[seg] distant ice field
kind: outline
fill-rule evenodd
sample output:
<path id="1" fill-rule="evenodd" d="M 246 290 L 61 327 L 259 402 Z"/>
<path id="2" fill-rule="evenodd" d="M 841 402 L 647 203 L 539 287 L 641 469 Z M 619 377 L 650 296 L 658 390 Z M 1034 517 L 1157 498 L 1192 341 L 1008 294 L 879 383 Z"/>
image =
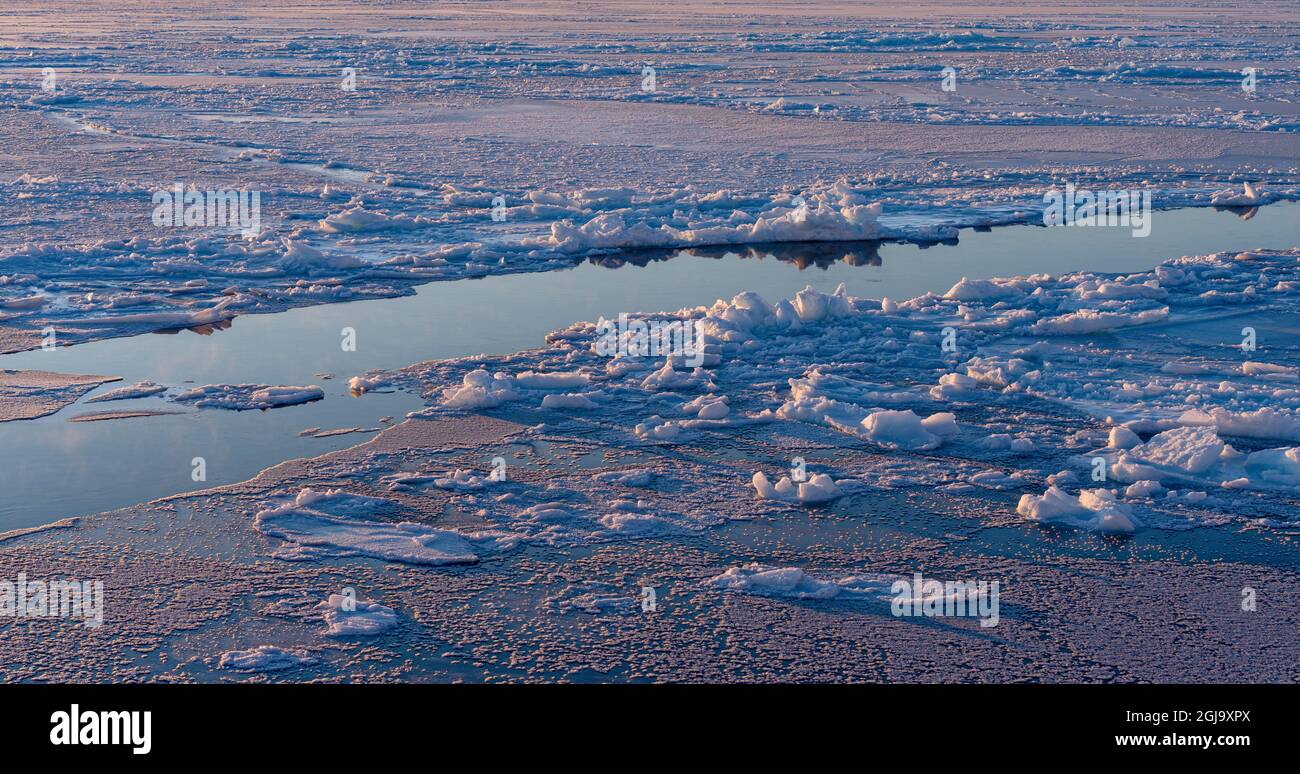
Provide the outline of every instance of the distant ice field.
<path id="1" fill-rule="evenodd" d="M 1063 186 L 1150 191 L 1156 208 L 1205 204 L 1248 181 L 1259 185 L 1265 201 L 1295 198 L 1300 190 L 1296 13 L 1287 3 L 1225 11 L 1218 6 L 1152 3 L 1125 14 L 1124 23 L 1062 21 L 1049 15 L 1008 16 L 952 4 L 891 10 L 825 2 L 803 14 L 761 4 L 740 16 L 712 6 L 623 5 L 607 23 L 556 16 L 545 3 L 523 3 L 502 18 L 495 4 L 377 10 L 363 25 L 355 14 L 247 7 L 244 33 L 221 36 L 217 17 L 170 21 L 167 35 L 143 36 L 109 5 L 78 9 L 72 27 L 58 6 L 23 10 L 0 33 L 0 140 L 19 152 L 0 155 L 0 352 L 31 348 L 48 326 L 69 343 L 306 305 L 407 294 L 426 280 L 544 270 L 612 250 L 875 238 L 941 241 L 962 227 L 1037 221 L 1045 190 Z M 178 184 L 183 190 L 258 192 L 261 212 L 253 235 L 205 226 L 156 224 L 153 195 Z M 1215 18 L 1213 32 L 1166 16 L 1175 7 L 1181 19 Z M 1247 66 L 1257 73 L 1251 92 L 1241 84 Z"/>

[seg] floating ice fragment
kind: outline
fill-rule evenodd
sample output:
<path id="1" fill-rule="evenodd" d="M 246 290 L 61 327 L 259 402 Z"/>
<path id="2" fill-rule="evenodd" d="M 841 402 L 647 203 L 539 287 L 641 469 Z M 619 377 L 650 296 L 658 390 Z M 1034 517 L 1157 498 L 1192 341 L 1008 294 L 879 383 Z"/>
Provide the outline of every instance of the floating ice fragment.
<path id="1" fill-rule="evenodd" d="M 683 405 L 682 410 L 689 414 L 695 414 L 699 419 L 710 420 L 725 418 L 730 412 L 727 397 L 710 394 L 695 399 Z"/>
<path id="2" fill-rule="evenodd" d="M 1211 198 L 1211 204 L 1217 206 L 1231 207 L 1236 206 L 1244 207 L 1261 205 L 1270 202 L 1275 198 L 1275 194 L 1265 192 L 1250 182 L 1245 181 L 1241 193 L 1231 189 L 1219 191 L 1213 194 Z"/>
<path id="3" fill-rule="evenodd" d="M 1118 480 L 1128 482 L 1148 479 L 1158 481 L 1174 478 L 1198 476 L 1208 471 L 1219 459 L 1225 447 L 1212 427 L 1182 427 L 1160 432 L 1145 443 L 1121 452 L 1117 460 L 1111 467 L 1111 473 Z"/>
<path id="4" fill-rule="evenodd" d="M 540 407 L 550 409 L 579 410 L 588 410 L 598 408 L 599 404 L 591 400 L 587 395 L 575 393 L 568 393 L 564 394 L 548 394 L 543 397 Z"/>
<path id="5" fill-rule="evenodd" d="M 654 415 L 645 422 L 637 424 L 634 429 L 634 433 L 639 439 L 649 441 L 670 441 L 676 439 L 680 432 L 682 426 L 673 420 L 666 421 L 658 415 Z"/>
<path id="6" fill-rule="evenodd" d="M 388 560 L 421 565 L 437 565 L 478 562 L 478 558 L 465 538 L 456 533 L 410 522 L 390 523 L 357 518 L 356 514 L 392 505 L 389 501 L 352 495 L 334 490 L 322 493 L 305 488 L 291 503 L 258 512 L 254 519 L 253 528 L 260 533 L 301 545 L 360 554 Z M 335 512 L 344 511 L 348 516 L 338 516 L 325 512 L 326 507 Z"/>
<path id="7" fill-rule="evenodd" d="M 776 485 L 772 485 L 763 472 L 754 472 L 751 482 L 760 498 L 767 499 L 808 504 L 828 501 L 843 495 L 842 489 L 826 474 L 815 474 L 807 481 L 796 484 L 787 476 L 783 476 Z"/>
<path id="8" fill-rule="evenodd" d="M 320 400 L 324 398 L 323 390 L 316 386 L 278 386 L 243 384 L 216 384 L 193 388 L 177 394 L 170 399 L 176 402 L 188 403 L 201 408 L 215 408 L 238 411 L 284 407 Z"/>
<path id="9" fill-rule="evenodd" d="M 803 599 L 831 599 L 839 593 L 840 588 L 836 583 L 815 579 L 796 567 L 774 568 L 755 563 L 730 568 L 724 573 L 709 580 L 707 584 L 720 590 L 766 596 L 785 597 Z"/>
<path id="10" fill-rule="evenodd" d="M 1113 492 L 1102 489 L 1082 490 L 1076 499 L 1055 486 L 1050 486 L 1042 496 L 1023 494 L 1017 506 L 1017 513 L 1030 520 L 1045 523 L 1060 524 L 1077 528 L 1108 533 L 1132 533 L 1143 526 L 1127 506 L 1117 502 Z"/>
<path id="11" fill-rule="evenodd" d="M 326 601 L 320 603 L 317 608 L 322 610 L 327 626 L 326 637 L 375 636 L 393 628 L 397 625 L 397 616 L 394 610 L 376 602 L 358 599 L 338 594 L 331 594 Z"/>
<path id="12" fill-rule="evenodd" d="M 151 396 L 165 391 L 166 387 L 146 380 L 130 386 L 113 389 L 87 399 L 85 403 L 134 399 Z"/>
<path id="13" fill-rule="evenodd" d="M 1140 437 L 1129 428 L 1122 426 L 1116 426 L 1111 428 L 1108 439 L 1108 448 L 1117 449 L 1129 449 L 1141 444 Z"/>
<path id="14" fill-rule="evenodd" d="M 954 415 L 946 412 L 936 413 L 923 420 L 910 410 L 901 411 L 884 410 L 871 413 L 861 421 L 862 436 L 875 443 L 890 448 L 911 451 L 921 451 L 934 449 L 941 445 L 943 439 L 956 433 L 957 429 Z"/>
<path id="15" fill-rule="evenodd" d="M 276 671 L 315 663 L 315 659 L 307 655 L 287 650 L 271 645 L 264 645 L 242 651 L 236 650 L 228 651 L 219 656 L 218 668 L 246 672 L 261 672 Z"/>
<path id="16" fill-rule="evenodd" d="M 1150 480 L 1144 480 L 1133 483 L 1125 489 L 1125 496 L 1129 498 L 1149 498 L 1165 489 L 1159 482 Z"/>

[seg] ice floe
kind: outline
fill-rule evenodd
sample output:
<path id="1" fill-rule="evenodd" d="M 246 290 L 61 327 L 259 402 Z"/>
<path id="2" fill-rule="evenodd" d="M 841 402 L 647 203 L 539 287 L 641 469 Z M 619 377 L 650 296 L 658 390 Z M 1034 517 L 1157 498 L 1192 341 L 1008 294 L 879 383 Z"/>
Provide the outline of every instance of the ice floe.
<path id="1" fill-rule="evenodd" d="M 325 394 L 319 386 L 277 386 L 254 384 L 214 384 L 184 390 L 171 396 L 172 401 L 193 405 L 200 408 L 215 408 L 239 411 L 260 409 L 261 410 L 296 405 L 323 399 Z"/>
<path id="2" fill-rule="evenodd" d="M 1104 489 L 1084 489 L 1076 496 L 1072 496 L 1052 485 L 1043 495 L 1023 494 L 1016 509 L 1021 516 L 1032 521 L 1061 525 L 1107 533 L 1131 534 L 1144 526 L 1132 513 L 1129 507 L 1117 501 L 1115 493 Z"/>
<path id="3" fill-rule="evenodd" d="M 146 380 L 130 386 L 113 389 L 87 399 L 86 403 L 133 399 L 151 396 L 166 391 L 166 387 Z"/>
<path id="4" fill-rule="evenodd" d="M 796 567 L 774 567 L 755 562 L 729 568 L 724 573 L 709 580 L 706 585 L 721 591 L 771 597 L 814 600 L 826 600 L 839 597 L 842 593 L 862 599 L 889 600 L 893 595 L 890 588 L 903 576 L 878 573 L 856 573 L 830 581 L 817 578 Z"/>
<path id="5" fill-rule="evenodd" d="M 824 502 L 841 496 L 842 491 L 835 481 L 828 474 L 813 474 L 807 481 L 793 482 L 790 477 L 784 476 L 773 486 L 763 472 L 755 472 L 751 482 L 759 497 L 765 499 L 808 504 Z"/>
<path id="6" fill-rule="evenodd" d="M 759 595 L 805 599 L 829 599 L 838 595 L 840 587 L 833 582 L 820 580 L 812 577 L 795 567 L 776 568 L 754 563 L 730 568 L 724 573 L 708 581 L 709 585 L 719 590 Z"/>
<path id="7" fill-rule="evenodd" d="M 1273 194 L 1261 190 L 1255 185 L 1250 182 L 1244 182 L 1241 191 L 1235 191 L 1231 189 L 1215 192 L 1211 198 L 1212 205 L 1229 207 L 1234 206 L 1255 206 L 1268 203 L 1276 198 Z"/>
<path id="8" fill-rule="evenodd" d="M 397 626 L 397 615 L 393 609 L 373 601 L 357 599 L 354 595 L 338 594 L 330 594 L 328 598 L 317 606 L 321 611 L 327 625 L 326 636 L 333 637 L 373 636 L 389 631 Z"/>
<path id="9" fill-rule="evenodd" d="M 218 668 L 242 672 L 270 672 L 310 665 L 317 661 L 314 657 L 298 652 L 271 645 L 262 645 L 246 650 L 234 650 L 223 653 L 218 658 Z"/>
<path id="10" fill-rule="evenodd" d="M 326 549 L 345 555 L 353 554 L 418 565 L 474 564 L 479 558 L 469 540 L 457 533 L 412 522 L 382 522 L 361 518 L 387 505 L 387 501 L 353 495 L 335 490 L 325 492 L 303 489 L 291 502 L 257 512 L 252 527 L 264 535 L 311 548 Z"/>

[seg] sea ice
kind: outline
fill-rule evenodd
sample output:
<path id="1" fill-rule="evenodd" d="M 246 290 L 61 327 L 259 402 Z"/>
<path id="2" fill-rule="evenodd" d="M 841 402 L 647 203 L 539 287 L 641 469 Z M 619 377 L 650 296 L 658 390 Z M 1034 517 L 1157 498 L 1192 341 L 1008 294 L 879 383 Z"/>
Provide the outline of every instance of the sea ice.
<path id="1" fill-rule="evenodd" d="M 33 419 L 55 413 L 100 385 L 120 379 L 115 377 L 56 373 L 36 370 L 16 371 L 0 370 L 0 422 Z"/>
<path id="2" fill-rule="evenodd" d="M 215 408 L 239 411 L 258 409 L 262 410 L 301 404 L 323 399 L 325 394 L 319 386 L 276 386 L 253 384 L 216 384 L 187 389 L 170 397 L 175 402 L 190 404 L 201 408 Z"/>
<path id="3" fill-rule="evenodd" d="M 808 504 L 823 502 L 837 498 L 842 494 L 840 487 L 826 474 L 814 474 L 807 481 L 795 483 L 788 476 L 784 476 L 773 486 L 763 472 L 754 472 L 751 483 L 760 498 L 767 499 Z"/>
<path id="4" fill-rule="evenodd" d="M 479 561 L 469 541 L 458 533 L 411 522 L 380 522 L 360 518 L 360 514 L 388 504 L 377 498 L 363 498 L 335 491 L 319 494 L 308 489 L 301 492 L 293 502 L 257 512 L 252 527 L 264 535 L 303 545 L 417 565 L 437 565 L 473 563 Z M 350 515 L 336 516 L 324 511 L 339 508 Z"/>
<path id="5" fill-rule="evenodd" d="M 317 660 L 310 656 L 270 645 L 263 645 L 247 650 L 233 650 L 220 654 L 218 668 L 244 672 L 266 672 L 275 671 L 313 664 Z"/>
<path id="6" fill-rule="evenodd" d="M 155 395 L 165 391 L 166 387 L 146 380 L 130 386 L 113 389 L 87 399 L 86 403 L 133 399 Z"/>
<path id="7" fill-rule="evenodd" d="M 1120 453 L 1117 461 L 1111 467 L 1112 474 L 1119 480 L 1125 482 L 1135 482 L 1141 480 L 1161 481 L 1169 477 L 1178 478 L 1196 477 L 1206 473 L 1219 459 L 1225 447 L 1212 427 L 1180 427 L 1159 433 L 1144 444 L 1138 445 Z"/>
<path id="8" fill-rule="evenodd" d="M 946 412 L 937 413 L 922 419 L 910 410 L 902 411 L 884 410 L 871 413 L 862 420 L 862 434 L 864 438 L 888 448 L 916 451 L 930 450 L 938 447 L 944 439 L 958 433 L 954 415 Z"/>
<path id="9" fill-rule="evenodd" d="M 1103 489 L 1083 490 L 1074 498 L 1055 486 L 1050 486 L 1042 496 L 1023 494 L 1017 507 L 1017 513 L 1030 520 L 1042 523 L 1060 524 L 1077 528 L 1108 533 L 1134 533 L 1143 526 L 1132 513 L 1129 507 L 1116 501 L 1114 493 Z"/>
<path id="10" fill-rule="evenodd" d="M 444 395 L 443 405 L 448 408 L 465 410 L 485 408 L 493 408 L 504 402 L 517 399 L 520 395 L 515 388 L 515 380 L 508 375 L 499 373 L 495 375 L 489 374 L 486 370 L 480 369 L 466 374 L 460 386 L 447 389 Z"/>
<path id="11" fill-rule="evenodd" d="M 1255 185 L 1250 182 L 1244 182 L 1241 192 L 1230 189 L 1218 191 L 1211 198 L 1211 204 L 1218 206 L 1255 206 L 1267 203 L 1276 197 L 1268 192 L 1262 191 Z"/>
<path id="12" fill-rule="evenodd" d="M 836 583 L 815 579 L 796 567 L 775 568 L 755 563 L 732 568 L 708 581 L 708 585 L 723 591 L 739 592 L 764 596 L 785 597 L 803 599 L 831 599 L 839 593 L 840 588 Z"/>
<path id="13" fill-rule="evenodd" d="M 334 637 L 373 636 L 385 632 L 397 626 L 397 616 L 394 610 L 373 601 L 357 599 L 353 597 L 339 594 L 332 594 L 316 607 L 321 610 L 327 626 L 326 636 Z"/>

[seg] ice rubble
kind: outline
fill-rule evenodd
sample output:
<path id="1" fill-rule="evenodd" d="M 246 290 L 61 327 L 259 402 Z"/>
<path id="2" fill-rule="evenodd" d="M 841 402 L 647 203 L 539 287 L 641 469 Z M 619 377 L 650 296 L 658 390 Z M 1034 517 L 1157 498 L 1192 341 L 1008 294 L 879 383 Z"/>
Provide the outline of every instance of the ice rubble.
<path id="1" fill-rule="evenodd" d="M 992 451 L 1009 451 L 1015 453 L 1027 453 L 1035 451 L 1036 447 L 1031 439 L 1023 438 L 1013 438 L 1009 433 L 994 433 L 975 443 L 981 448 Z"/>
<path id="2" fill-rule="evenodd" d="M 957 427 L 954 415 L 947 412 L 936 413 L 923 420 L 910 410 L 902 411 L 885 410 L 870 413 L 862 422 L 862 436 L 886 448 L 920 451 L 937 448 L 944 438 L 957 434 Z"/>
<path id="3" fill-rule="evenodd" d="M 781 418 L 819 423 L 862 438 L 885 448 L 912 451 L 925 451 L 938 448 L 946 438 L 955 435 L 958 431 L 954 415 L 948 412 L 935 413 L 923 419 L 911 410 L 865 409 L 857 404 L 834 400 L 815 394 L 810 390 L 797 389 L 791 393 L 801 392 L 805 397 L 796 397 L 783 403 L 774 413 Z"/>
<path id="4" fill-rule="evenodd" d="M 886 196 L 870 182 L 812 181 L 800 192 L 656 187 L 586 188 L 564 191 L 530 189 L 514 197 L 526 203 L 510 207 L 511 229 L 492 229 L 482 210 L 493 196 L 448 184 L 440 197 L 447 210 L 429 212 L 430 196 L 416 203 L 401 197 L 380 207 L 355 196 L 315 222 L 292 220 L 249 239 L 233 240 L 189 233 L 92 240 L 77 244 L 29 242 L 0 252 L 6 271 L 0 280 L 0 307 L 34 325 L 66 326 L 78 340 L 130 332 L 220 324 L 240 314 L 280 310 L 295 306 L 401 295 L 422 282 L 488 274 L 541 271 L 571 264 L 572 257 L 621 249 L 756 245 L 784 242 L 889 239 L 936 241 L 955 237 L 957 227 L 1023 221 L 1039 210 L 1026 199 L 1022 207 L 935 206 L 931 198 L 895 191 Z M 951 301 L 1013 300 L 1033 290 L 1031 284 L 989 280 L 962 280 L 944 296 Z M 1041 321 L 1042 328 L 1068 332 L 1126 324 L 1123 317 L 1072 318 L 1067 314 L 1057 321 Z M 892 220 L 883 213 L 884 202 L 911 201 L 909 212 Z M 818 317 L 797 299 L 787 303 L 805 323 Z M 113 289 L 73 300 L 88 282 Z M 1296 197 L 1293 187 L 1280 194 L 1256 194 L 1256 200 Z M 68 289 L 68 296 L 47 295 L 52 286 Z M 114 313 L 128 305 L 138 309 L 129 315 Z M 65 195 L 66 181 L 50 183 Z"/>
<path id="5" fill-rule="evenodd" d="M 1194 489 L 1228 487 L 1266 491 L 1295 485 L 1297 453 L 1286 446 L 1237 455 L 1223 437 L 1300 440 L 1300 397 L 1291 363 L 1251 356 L 1214 364 L 1147 352 L 1145 342 L 1207 315 L 1238 311 L 1246 288 L 1300 281 L 1300 250 L 1211 255 L 1167 261 L 1152 271 L 1117 276 L 1084 272 L 959 283 L 952 291 L 890 304 L 808 289 L 775 305 L 748 291 L 709 306 L 680 310 L 673 315 L 698 327 L 718 361 L 706 367 L 678 371 L 669 360 L 634 363 L 603 357 L 592 347 L 598 327 L 583 322 L 551 335 L 549 348 L 511 356 L 420 364 L 392 377 L 396 383 L 409 379 L 442 400 L 420 416 L 451 410 L 490 410 L 512 400 L 525 412 L 543 406 L 546 395 L 600 394 L 601 420 L 624 429 L 616 443 L 691 444 L 762 421 L 822 424 L 881 453 L 922 456 L 943 446 L 945 454 L 984 462 L 991 452 L 1048 455 L 1070 444 L 1049 426 L 980 425 L 991 403 L 1017 410 L 1028 400 L 1053 402 L 1110 425 L 1095 431 L 1113 480 L 1136 488 L 1064 494 L 1073 473 L 1036 469 L 1033 456 L 1018 470 L 965 469 L 944 481 L 946 493 L 969 496 L 1049 482 L 1046 493 L 1024 498 L 1018 511 L 1033 520 L 1119 533 L 1170 521 L 1147 513 L 1158 487 L 1179 486 L 1164 501 L 1211 503 Z M 772 480 L 760 472 L 745 483 L 762 499 L 794 504 L 833 499 L 857 479 Z M 944 351 L 942 329 L 951 326 L 959 330 L 960 352 Z M 570 531 L 582 518 L 562 504 Z M 1087 472 L 1090 455 L 1077 455 L 1073 463 Z M 961 404 L 961 424 L 945 404 Z M 1279 293 L 1272 303 L 1291 303 Z"/>
<path id="6" fill-rule="evenodd" d="M 284 239 L 284 252 L 279 261 L 279 266 L 289 272 L 306 275 L 318 270 L 333 270 L 358 268 L 365 265 L 365 261 L 352 255 L 340 253 L 327 253 L 313 247 L 304 240 Z"/>
<path id="7" fill-rule="evenodd" d="M 625 591 L 611 584 L 598 582 L 587 582 L 567 585 L 554 594 L 542 600 L 541 605 L 543 609 L 556 613 L 580 612 L 590 615 L 627 615 L 638 611 L 638 601 Z"/>
<path id="8" fill-rule="evenodd" d="M 563 392 L 570 389 L 585 387 L 591 384 L 591 378 L 586 374 L 578 372 L 541 372 L 525 371 L 516 375 L 499 372 L 492 374 L 482 368 L 466 373 L 460 385 L 447 388 L 443 393 L 442 405 L 450 409 L 469 410 L 491 408 L 532 395 L 538 396 L 542 408 L 565 410 L 589 410 L 597 408 L 603 396 L 599 390 L 588 390 L 580 392 Z"/>
<path id="9" fill-rule="evenodd" d="M 1141 480 L 1159 481 L 1171 477 L 1194 477 L 1204 474 L 1220 459 L 1227 447 L 1210 427 L 1181 427 L 1161 432 L 1145 443 L 1128 449 L 1120 453 L 1116 462 L 1110 466 L 1111 475 L 1123 482 L 1133 482 Z"/>
<path id="10" fill-rule="evenodd" d="M 1000 491 L 1015 488 L 1020 488 L 1028 485 L 1030 476 L 1020 470 L 1008 475 L 996 470 L 987 470 L 973 475 L 968 479 L 968 483 L 974 486 Z"/>
<path id="11" fill-rule="evenodd" d="M 633 428 L 634 436 L 643 441 L 671 441 L 677 439 L 681 433 L 682 423 L 670 420 L 665 420 L 658 415 L 654 415 L 645 422 L 639 423 Z"/>
<path id="12" fill-rule="evenodd" d="M 681 410 L 689 414 L 693 414 L 699 419 L 709 420 L 716 419 L 723 419 L 729 415 L 730 409 L 727 396 L 717 396 L 710 394 L 696 398 L 682 405 Z"/>
<path id="13" fill-rule="evenodd" d="M 445 474 L 418 472 L 401 472 L 383 477 L 380 482 L 387 484 L 390 491 L 409 491 L 425 485 L 431 485 L 438 489 L 460 491 L 477 491 L 485 488 L 494 482 L 490 476 L 479 475 L 470 470 L 457 468 L 453 473 Z"/>
<path id="14" fill-rule="evenodd" d="M 377 231 L 392 229 L 407 229 L 416 227 L 425 220 L 400 214 L 391 216 L 384 212 L 368 210 L 362 205 L 358 204 L 340 212 L 331 215 L 319 221 L 319 228 L 326 233 L 351 233 Z"/>
<path id="15" fill-rule="evenodd" d="M 712 383 L 710 375 L 705 369 L 698 367 L 688 371 L 677 371 L 674 365 L 673 358 L 666 357 L 663 366 L 644 378 L 641 382 L 642 389 L 660 391 L 678 389 L 686 389 L 704 391 L 711 391 L 716 389 L 716 385 Z"/>
<path id="16" fill-rule="evenodd" d="M 973 280 L 963 277 L 960 281 L 947 291 L 942 297 L 947 300 L 966 301 L 993 301 L 1004 299 L 1020 298 L 1025 295 L 1024 291 L 1010 282 L 1003 280 Z"/>
<path id="17" fill-rule="evenodd" d="M 565 394 L 549 394 L 542 397 L 541 408 L 564 410 L 588 410 L 597 408 L 598 404 L 590 398 L 600 393 L 591 393 L 587 395 L 572 393 Z"/>
<path id="18" fill-rule="evenodd" d="M 1248 181 L 1243 183 L 1243 188 L 1240 192 L 1230 189 L 1219 191 L 1213 194 L 1211 198 L 1211 205 L 1228 207 L 1237 206 L 1256 206 L 1268 203 L 1276 199 L 1276 195 L 1270 192 L 1262 191 L 1255 185 Z"/>
<path id="19" fill-rule="evenodd" d="M 681 531 L 678 527 L 670 521 L 654 513 L 617 512 L 600 516 L 595 522 L 602 528 L 593 533 L 593 537 L 646 537 L 666 535 Z"/>
<path id="20" fill-rule="evenodd" d="M 1269 400 L 1279 404 L 1283 407 L 1262 406 L 1253 410 L 1244 410 L 1221 406 L 1208 407 L 1204 409 L 1190 409 L 1180 414 L 1177 419 L 1178 424 L 1190 426 L 1212 426 L 1220 434 L 1267 440 L 1276 439 L 1300 442 L 1300 411 L 1297 407 L 1296 396 L 1292 390 L 1270 389 L 1255 391 L 1248 388 L 1239 389 L 1231 387 L 1223 392 L 1230 406 L 1253 396 L 1258 400 Z"/>
<path id="21" fill-rule="evenodd" d="M 1151 497 L 1169 485 L 1243 489 L 1300 491 L 1300 447 L 1275 447 L 1248 453 L 1239 452 L 1221 439 L 1214 425 L 1191 425 L 1172 428 L 1158 433 L 1142 444 L 1127 428 L 1115 428 L 1108 446 L 1089 456 L 1100 456 L 1108 462 L 1109 475 L 1117 481 L 1131 484 L 1125 492 L 1129 497 Z"/>
<path id="22" fill-rule="evenodd" d="M 479 369 L 465 374 L 461 385 L 447 389 L 444 393 L 443 406 L 453 409 L 471 409 L 494 408 L 504 402 L 517 399 L 520 395 L 515 388 L 514 379 L 508 375 L 499 373 L 494 376 L 483 369 Z"/>
<path id="23" fill-rule="evenodd" d="M 699 219 L 677 224 L 672 218 L 649 216 L 639 213 L 602 213 L 579 225 L 564 220 L 552 225 L 549 246 L 562 252 L 581 253 L 597 250 L 624 248 L 709 246 L 797 241 L 847 241 L 875 239 L 881 235 L 878 220 L 881 210 L 880 203 L 868 203 L 861 195 L 840 196 L 840 202 L 834 204 L 826 200 L 807 202 L 768 214 L 752 216 L 737 210 L 725 216 Z"/>

